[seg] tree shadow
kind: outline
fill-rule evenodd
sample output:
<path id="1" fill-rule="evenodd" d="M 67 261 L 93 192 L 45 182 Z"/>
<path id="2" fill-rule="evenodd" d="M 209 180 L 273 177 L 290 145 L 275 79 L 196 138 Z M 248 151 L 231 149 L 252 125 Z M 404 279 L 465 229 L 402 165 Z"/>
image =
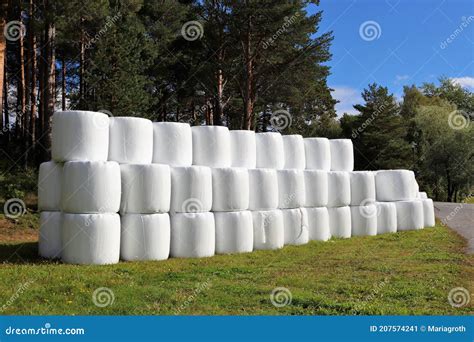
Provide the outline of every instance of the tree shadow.
<path id="1" fill-rule="evenodd" d="M 21 264 L 38 263 L 44 262 L 45 259 L 42 259 L 38 254 L 38 242 L 25 242 L 21 243 L 6 243 L 0 244 L 0 262 L 3 263 Z"/>

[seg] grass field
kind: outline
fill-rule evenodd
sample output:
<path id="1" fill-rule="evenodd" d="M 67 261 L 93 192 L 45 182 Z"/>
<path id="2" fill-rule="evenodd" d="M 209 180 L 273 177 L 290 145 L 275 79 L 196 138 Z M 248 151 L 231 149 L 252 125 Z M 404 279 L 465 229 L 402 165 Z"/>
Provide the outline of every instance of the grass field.
<path id="1" fill-rule="evenodd" d="M 324 243 L 312 242 L 303 246 L 289 246 L 277 251 L 259 251 L 247 254 L 220 256 L 202 259 L 174 259 L 158 262 L 124 262 L 108 266 L 75 266 L 42 260 L 37 257 L 35 215 L 27 214 L 11 227 L 5 227 L 5 218 L 0 216 L 0 257 L 3 263 L 0 267 L 0 309 L 3 314 L 133 314 L 241 314 L 248 315 L 263 314 L 320 315 L 375 314 L 458 314 L 465 315 L 474 313 L 473 303 L 457 309 L 448 303 L 448 292 L 455 287 L 464 287 L 473 292 L 474 256 L 463 255 L 464 240 L 450 230 L 439 225 L 435 228 L 371 237 L 332 240 Z M 276 307 L 271 303 L 270 294 L 275 287 L 285 287 L 291 292 L 292 302 L 284 307 Z M 92 293 L 99 287 L 107 287 L 113 292 L 114 302 L 104 307 L 95 306 Z M 5 233 L 13 229 L 15 233 Z"/>

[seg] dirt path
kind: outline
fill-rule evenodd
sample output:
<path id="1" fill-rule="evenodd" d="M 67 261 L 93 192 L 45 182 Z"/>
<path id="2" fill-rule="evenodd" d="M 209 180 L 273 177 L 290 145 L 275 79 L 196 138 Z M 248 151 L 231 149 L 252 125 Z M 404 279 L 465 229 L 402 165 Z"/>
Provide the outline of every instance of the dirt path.
<path id="1" fill-rule="evenodd" d="M 436 217 L 440 219 L 445 224 L 465 238 L 468 242 L 468 246 L 466 251 L 469 255 L 474 253 L 474 204 L 456 203 L 435 202 L 434 204 Z"/>

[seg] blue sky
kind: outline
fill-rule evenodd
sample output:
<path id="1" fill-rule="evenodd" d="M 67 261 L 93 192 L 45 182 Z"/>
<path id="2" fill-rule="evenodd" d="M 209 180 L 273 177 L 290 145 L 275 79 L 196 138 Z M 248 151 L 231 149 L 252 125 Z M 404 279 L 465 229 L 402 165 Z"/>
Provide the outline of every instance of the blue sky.
<path id="1" fill-rule="evenodd" d="M 329 63 L 332 73 L 328 80 L 330 87 L 334 89 L 333 96 L 342 102 L 336 106 L 339 116 L 344 112 L 355 113 L 352 104 L 363 102 L 359 94 L 368 84 L 374 82 L 388 87 L 399 99 L 403 92 L 403 85 L 415 84 L 420 85 L 425 82 L 436 82 L 439 76 L 448 76 L 474 92 L 474 1 L 470 0 L 321 0 L 320 6 L 309 6 L 308 13 L 323 10 L 323 18 L 319 32 L 333 31 L 334 39 L 331 49 L 333 57 Z"/>

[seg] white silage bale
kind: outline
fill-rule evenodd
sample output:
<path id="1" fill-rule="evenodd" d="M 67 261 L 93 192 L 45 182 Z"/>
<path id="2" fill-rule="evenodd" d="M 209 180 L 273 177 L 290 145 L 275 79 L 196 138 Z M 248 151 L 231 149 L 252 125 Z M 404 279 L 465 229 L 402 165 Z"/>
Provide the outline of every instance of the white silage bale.
<path id="1" fill-rule="evenodd" d="M 329 139 L 330 144 L 331 158 L 331 171 L 353 171 L 354 165 L 354 158 L 353 145 L 351 139 Z"/>
<path id="2" fill-rule="evenodd" d="M 196 258 L 213 256 L 215 253 L 215 223 L 213 213 L 208 212 L 204 213 L 178 213 L 171 215 L 171 248 L 170 253 L 171 257 L 182 258 Z"/>
<path id="3" fill-rule="evenodd" d="M 308 223 L 309 240 L 312 241 L 312 240 L 325 241 L 329 240 L 331 236 L 329 220 L 328 208 L 324 207 L 317 207 L 315 208 L 303 208 L 306 212 Z"/>
<path id="4" fill-rule="evenodd" d="M 423 205 L 424 227 L 431 227 L 435 226 L 435 222 L 434 205 L 432 199 L 420 199 Z"/>
<path id="5" fill-rule="evenodd" d="M 428 199 L 427 193 L 425 192 L 419 192 L 418 197 L 418 198 L 423 199 Z"/>
<path id="6" fill-rule="evenodd" d="M 278 182 L 278 191 L 279 201 L 278 208 L 288 209 L 297 208 L 304 206 L 305 200 L 305 184 L 304 179 L 303 170 L 293 169 L 288 169 L 284 170 L 276 170 L 277 174 Z"/>
<path id="7" fill-rule="evenodd" d="M 59 211 L 60 207 L 63 165 L 50 160 L 49 162 L 44 162 L 40 164 L 38 178 L 38 209 L 48 211 Z"/>
<path id="8" fill-rule="evenodd" d="M 349 172 L 339 171 L 332 171 L 328 173 L 328 207 L 337 207 L 348 206 L 351 201 L 350 176 Z"/>
<path id="9" fill-rule="evenodd" d="M 234 167 L 252 168 L 256 168 L 256 145 L 255 132 L 248 130 L 229 130 L 230 137 L 231 155 L 231 166 Z"/>
<path id="10" fill-rule="evenodd" d="M 57 258 L 61 257 L 62 244 L 61 237 L 61 221 L 62 219 L 61 212 L 55 211 L 44 211 L 40 213 L 40 221 L 39 236 L 38 249 L 40 257 L 49 258 Z"/>
<path id="11" fill-rule="evenodd" d="M 63 178 L 61 202 L 61 207 L 62 211 L 70 213 L 85 213 L 118 212 L 120 207 L 121 195 L 121 185 L 120 168 L 118 163 L 110 161 L 72 161 L 64 163 L 63 172 Z"/>
<path id="12" fill-rule="evenodd" d="M 105 114 L 100 112 L 82 111 L 56 111 L 52 118 L 52 133 L 51 151 L 53 160 L 60 162 L 75 160 L 106 161 L 108 156 L 109 140 L 109 117 Z"/>
<path id="13" fill-rule="evenodd" d="M 283 169 L 285 161 L 283 142 L 281 134 L 277 132 L 268 132 L 264 133 L 256 133 L 256 142 L 257 168 Z"/>
<path id="14" fill-rule="evenodd" d="M 306 165 L 305 154 L 305 146 L 303 136 L 294 134 L 296 135 L 284 135 L 282 136 L 284 151 L 285 160 L 284 167 L 286 169 L 305 169 Z"/>
<path id="15" fill-rule="evenodd" d="M 212 207 L 212 173 L 210 167 L 200 166 L 190 166 L 186 167 L 171 167 L 171 212 L 184 212 L 193 213 L 210 211 Z"/>
<path id="16" fill-rule="evenodd" d="M 276 170 L 272 169 L 248 169 L 249 179 L 249 210 L 261 210 L 276 209 L 279 203 L 278 179 Z"/>
<path id="17" fill-rule="evenodd" d="M 146 260 L 164 260 L 168 259 L 170 251 L 170 221 L 168 213 L 162 214 L 126 214 L 121 216 L 121 242 L 120 253 L 121 259 L 129 261 Z"/>
<path id="18" fill-rule="evenodd" d="M 377 234 L 392 233 L 397 231 L 397 214 L 396 205 L 391 202 L 376 202 L 377 212 Z"/>
<path id="19" fill-rule="evenodd" d="M 351 234 L 353 236 L 372 236 L 377 234 L 377 208 L 375 204 L 368 204 L 370 205 L 358 206 L 350 206 L 351 214 L 351 227 L 352 225 Z"/>
<path id="20" fill-rule="evenodd" d="M 252 211 L 253 222 L 254 244 L 254 250 L 272 250 L 282 248 L 284 245 L 284 227 L 283 216 L 281 210 L 270 210 L 266 211 Z"/>
<path id="21" fill-rule="evenodd" d="M 424 226 L 424 220 L 423 203 L 418 200 L 412 200 L 408 201 L 400 201 L 394 202 L 396 206 L 397 214 L 397 231 L 401 231 L 422 229 Z"/>
<path id="22" fill-rule="evenodd" d="M 376 196 L 375 185 L 375 179 L 374 174 L 370 171 L 354 171 L 350 172 L 351 194 L 351 206 L 363 206 L 369 204 L 374 204 Z"/>
<path id="23" fill-rule="evenodd" d="M 240 253 L 251 252 L 253 249 L 253 226 L 252 213 L 249 211 L 239 211 L 237 212 L 215 212 L 214 215 L 216 237 L 215 235 L 216 254 L 221 254 Z"/>
<path id="24" fill-rule="evenodd" d="M 328 172 L 320 170 L 304 170 L 303 173 L 304 177 L 305 189 L 305 207 L 323 207 L 327 206 L 328 202 Z"/>
<path id="25" fill-rule="evenodd" d="M 325 138 L 304 138 L 305 149 L 306 169 L 311 169 L 327 171 L 331 171 L 331 159 L 330 146 L 329 139 Z"/>
<path id="26" fill-rule="evenodd" d="M 300 245 L 308 243 L 309 239 L 308 224 L 308 219 L 305 212 L 301 207 L 297 209 L 285 209 L 281 210 L 283 218 L 284 234 L 284 245 Z"/>
<path id="27" fill-rule="evenodd" d="M 415 199 L 416 195 L 414 191 L 414 182 L 415 180 L 413 172 L 408 170 L 380 170 L 375 174 L 376 192 L 377 201 L 388 201 L 386 202 L 409 200 Z"/>
<path id="28" fill-rule="evenodd" d="M 351 238 L 351 211 L 349 206 L 345 206 L 341 207 L 328 208 L 329 222 L 331 236 L 335 237 L 346 238 Z"/>
<path id="29" fill-rule="evenodd" d="M 114 117 L 110 119 L 109 136 L 109 147 L 108 160 L 115 161 L 120 163 L 143 164 L 148 164 L 152 162 L 153 152 L 153 125 L 151 121 L 147 119 L 135 117 Z"/>
<path id="30" fill-rule="evenodd" d="M 247 210 L 249 206 L 249 178 L 247 169 L 241 168 L 212 168 L 212 211 L 230 211 Z"/>
<path id="31" fill-rule="evenodd" d="M 171 166 L 188 166 L 192 165 L 193 153 L 191 126 L 187 123 L 171 122 L 153 122 L 153 163 L 163 164 L 167 164 Z"/>
<path id="32" fill-rule="evenodd" d="M 74 264 L 113 264 L 119 262 L 120 252 L 120 237 L 121 233 L 120 222 L 120 216 L 114 213 L 92 214 L 75 214 L 63 213 L 62 226 L 62 242 L 63 248 L 61 256 L 63 262 Z"/>
<path id="33" fill-rule="evenodd" d="M 169 165 L 155 164 L 120 164 L 121 176 L 121 185 L 122 191 L 120 213 L 138 213 L 147 214 L 168 212 L 170 210 L 171 190 L 171 174 Z"/>
<path id="34" fill-rule="evenodd" d="M 231 157 L 230 136 L 228 128 L 223 126 L 192 126 L 193 146 L 193 164 L 212 167 L 230 167 L 231 163 Z"/>

